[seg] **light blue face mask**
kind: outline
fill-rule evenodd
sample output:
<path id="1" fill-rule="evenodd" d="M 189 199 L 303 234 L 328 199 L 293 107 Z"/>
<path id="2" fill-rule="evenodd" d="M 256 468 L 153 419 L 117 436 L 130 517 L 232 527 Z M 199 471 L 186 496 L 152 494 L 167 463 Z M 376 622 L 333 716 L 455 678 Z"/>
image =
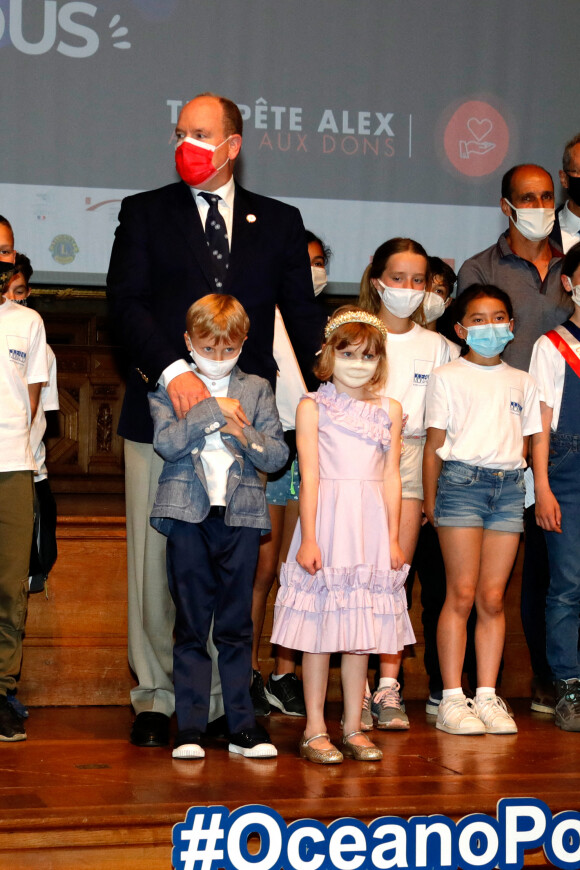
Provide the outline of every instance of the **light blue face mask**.
<path id="1" fill-rule="evenodd" d="M 508 343 L 515 337 L 510 328 L 509 323 L 489 323 L 467 327 L 463 327 L 467 332 L 466 343 L 476 353 L 485 358 L 491 358 L 502 353 Z"/>

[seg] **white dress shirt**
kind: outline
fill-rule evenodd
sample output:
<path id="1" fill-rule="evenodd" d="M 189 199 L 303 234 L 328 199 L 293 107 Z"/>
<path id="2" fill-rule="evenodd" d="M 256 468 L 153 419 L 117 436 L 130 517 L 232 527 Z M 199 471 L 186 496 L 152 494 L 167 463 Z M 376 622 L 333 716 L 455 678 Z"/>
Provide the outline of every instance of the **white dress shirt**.
<path id="1" fill-rule="evenodd" d="M 562 248 L 565 254 L 574 245 L 580 242 L 580 218 L 570 211 L 567 201 L 558 216 L 562 239 Z"/>
<path id="2" fill-rule="evenodd" d="M 219 429 L 213 432 L 206 434 L 204 447 L 201 452 L 201 460 L 206 478 L 210 505 L 226 506 L 226 494 L 229 469 L 235 459 L 224 443 Z M 227 397 L 231 374 L 217 380 L 209 378 L 198 370 L 194 372 L 204 383 L 213 397 Z M 211 425 L 217 427 L 218 422 Z M 197 453 L 197 447 L 193 452 Z"/>

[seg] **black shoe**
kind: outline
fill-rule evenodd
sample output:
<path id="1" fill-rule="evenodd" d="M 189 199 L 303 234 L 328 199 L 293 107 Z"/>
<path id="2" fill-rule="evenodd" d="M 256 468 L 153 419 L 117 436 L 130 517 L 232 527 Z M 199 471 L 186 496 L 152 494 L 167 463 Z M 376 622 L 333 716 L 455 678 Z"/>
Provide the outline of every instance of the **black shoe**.
<path id="1" fill-rule="evenodd" d="M 27 707 L 21 703 L 21 701 L 17 698 L 15 694 L 8 692 L 7 696 L 6 696 L 8 704 L 10 704 L 16 714 L 19 718 L 24 719 L 29 717 L 29 711 Z"/>
<path id="2" fill-rule="evenodd" d="M 291 716 L 302 717 L 306 716 L 306 711 L 302 683 L 294 673 L 289 673 L 276 680 L 273 679 L 273 674 L 270 675 L 265 688 L 265 695 L 270 705 L 280 710 L 284 713 Z"/>
<path id="3" fill-rule="evenodd" d="M 205 735 L 210 738 L 229 737 L 229 732 L 226 715 L 223 715 L 208 723 L 206 728 Z"/>
<path id="4" fill-rule="evenodd" d="M 180 731 L 176 735 L 172 757 L 175 758 L 188 760 L 201 759 L 205 757 L 205 752 L 202 746 L 202 735 L 200 731 L 196 729 L 189 729 Z"/>
<path id="5" fill-rule="evenodd" d="M 275 757 L 277 754 L 277 750 L 272 744 L 269 736 L 267 732 L 261 725 L 258 724 L 253 727 L 230 735 L 229 752 L 242 755 L 246 757 L 255 758 Z"/>
<path id="6" fill-rule="evenodd" d="M 146 711 L 138 714 L 132 725 L 130 736 L 130 741 L 133 745 L 141 747 L 160 747 L 169 745 L 170 718 L 164 714 L 158 712 Z"/>
<path id="7" fill-rule="evenodd" d="M 257 717 L 262 716 L 268 716 L 270 713 L 270 706 L 266 696 L 263 680 L 261 673 L 257 670 L 253 670 L 253 678 L 250 690 L 250 694 L 252 702 L 254 708 L 254 712 Z"/>
<path id="8" fill-rule="evenodd" d="M 22 718 L 18 716 L 10 704 L 9 704 L 5 695 L 0 695 L 0 741 L 9 742 L 25 741 L 27 737 L 23 723 Z"/>
<path id="9" fill-rule="evenodd" d="M 555 687 L 558 699 L 555 710 L 555 724 L 565 731 L 580 732 L 580 679 L 556 680 Z"/>

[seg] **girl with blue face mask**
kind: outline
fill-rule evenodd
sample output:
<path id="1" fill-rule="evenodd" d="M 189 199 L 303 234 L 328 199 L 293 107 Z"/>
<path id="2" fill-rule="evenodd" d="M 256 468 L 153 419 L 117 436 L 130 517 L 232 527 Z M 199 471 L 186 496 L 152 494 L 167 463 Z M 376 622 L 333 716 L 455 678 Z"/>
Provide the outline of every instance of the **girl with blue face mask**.
<path id="1" fill-rule="evenodd" d="M 522 533 L 525 489 L 524 478 L 529 436 L 542 430 L 537 384 L 529 374 L 504 364 L 499 356 L 513 336 L 512 306 L 508 295 L 497 287 L 475 284 L 458 297 L 456 333 L 467 345 L 467 354 L 433 372 L 427 390 L 426 416 L 427 438 L 423 460 L 424 513 L 437 530 L 446 570 L 447 590 L 437 629 L 437 642 L 443 685 L 443 698 L 438 708 L 436 728 L 457 735 L 514 734 L 518 729 L 504 702 L 496 696 L 495 688 L 505 637 L 504 594 Z M 477 613 L 475 643 L 477 666 L 477 688 L 475 701 L 467 700 L 461 688 L 467 621 L 474 602 Z"/>

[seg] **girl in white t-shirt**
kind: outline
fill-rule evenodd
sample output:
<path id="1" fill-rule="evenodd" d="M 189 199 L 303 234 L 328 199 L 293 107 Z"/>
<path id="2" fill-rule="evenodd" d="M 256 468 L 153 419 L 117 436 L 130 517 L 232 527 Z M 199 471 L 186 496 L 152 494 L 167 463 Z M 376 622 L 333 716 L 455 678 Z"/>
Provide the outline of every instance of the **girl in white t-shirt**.
<path id="1" fill-rule="evenodd" d="M 394 398 L 401 403 L 406 420 L 400 466 L 402 489 L 402 502 L 399 533 L 399 542 L 408 563 L 412 562 L 421 526 L 423 494 L 421 475 L 422 454 L 425 440 L 424 418 L 426 390 L 432 370 L 450 361 L 449 347 L 441 336 L 418 325 L 423 318 L 422 305 L 429 276 L 428 256 L 420 244 L 408 238 L 393 238 L 380 245 L 363 275 L 358 305 L 379 317 L 388 329 L 387 351 L 388 375 L 383 394 Z M 402 658 L 400 654 L 380 657 L 380 676 L 378 689 L 371 698 L 368 687 L 362 714 L 362 728 L 372 729 L 371 711 L 380 729 L 400 730 L 409 728 L 409 719 L 402 708 L 398 678 Z"/>
<path id="2" fill-rule="evenodd" d="M 435 371 L 428 386 L 426 415 L 427 437 L 423 462 L 424 510 L 429 521 L 437 527 L 446 570 L 447 591 L 437 630 L 438 651 L 444 689 L 435 727 L 452 734 L 514 734 L 518 729 L 502 700 L 496 696 L 495 688 L 505 637 L 504 594 L 523 530 L 524 486 L 528 436 L 542 430 L 536 383 L 531 376 L 502 362 L 499 356 L 513 336 L 513 313 L 510 299 L 504 291 L 490 285 L 473 285 L 460 296 L 456 304 L 458 337 L 467 343 L 468 354 Z M 478 683 L 475 702 L 465 699 L 460 683 L 465 652 L 467 619 L 475 602 L 477 616 L 475 639 Z"/>

